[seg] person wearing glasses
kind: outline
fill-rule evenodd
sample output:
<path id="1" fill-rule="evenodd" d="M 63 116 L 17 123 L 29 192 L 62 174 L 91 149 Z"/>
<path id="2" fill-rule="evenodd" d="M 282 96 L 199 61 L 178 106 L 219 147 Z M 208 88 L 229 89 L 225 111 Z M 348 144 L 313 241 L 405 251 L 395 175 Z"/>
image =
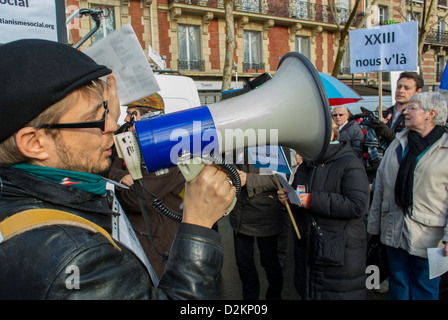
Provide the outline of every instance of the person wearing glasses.
<path id="1" fill-rule="evenodd" d="M 358 124 L 355 120 L 349 120 L 350 112 L 346 106 L 340 105 L 342 106 L 334 106 L 332 113 L 332 117 L 335 123 L 339 129 L 339 142 L 346 142 L 353 150 L 358 157 L 362 159 L 363 154 L 361 145 L 364 135 L 361 129 Z"/>
<path id="2" fill-rule="evenodd" d="M 228 183 L 226 174 L 212 165 L 206 166 L 200 175 L 186 185 L 182 223 L 171 248 L 170 257 L 163 275 L 159 280 L 147 259 L 119 203 L 114 196 L 112 186 L 101 176 L 109 169 L 119 105 L 111 69 L 96 63 L 82 52 L 63 44 L 46 40 L 26 39 L 0 45 L 0 74 L 9 82 L 0 88 L 0 299 L 211 299 L 216 296 L 215 281 L 222 269 L 223 251 L 218 233 L 210 228 L 221 218 L 235 197 L 235 188 Z M 107 84 L 98 78 L 107 76 Z"/>
<path id="3" fill-rule="evenodd" d="M 399 133 L 386 151 L 377 172 L 374 196 L 369 213 L 367 230 L 370 234 L 380 238 L 381 242 L 386 246 L 390 273 L 388 299 L 419 300 L 438 299 L 440 278 L 430 279 L 427 253 L 427 249 L 443 246 L 443 256 L 448 256 L 448 228 L 447 224 L 448 212 L 448 201 L 446 190 L 448 183 L 448 173 L 446 169 L 448 158 L 448 134 L 445 126 L 447 115 L 446 101 L 441 94 L 434 92 L 425 92 L 414 95 L 403 112 L 406 129 Z"/>

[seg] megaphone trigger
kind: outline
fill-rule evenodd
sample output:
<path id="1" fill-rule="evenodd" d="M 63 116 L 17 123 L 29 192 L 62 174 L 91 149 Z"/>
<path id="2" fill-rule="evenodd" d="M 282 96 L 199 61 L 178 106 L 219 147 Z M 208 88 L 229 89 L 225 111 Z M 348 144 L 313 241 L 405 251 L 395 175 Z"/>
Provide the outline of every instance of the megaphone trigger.
<path id="1" fill-rule="evenodd" d="M 189 153 L 183 153 L 179 158 L 179 162 L 176 164 L 187 182 L 189 182 L 199 175 L 207 164 L 214 163 L 231 178 L 227 180 L 236 188 L 236 193 L 233 201 L 229 208 L 226 211 L 224 215 L 228 215 L 233 209 L 241 191 L 241 182 L 238 174 L 234 167 L 224 162 L 221 158 L 216 156 L 213 154 L 206 156 L 199 157 L 199 156 L 192 155 Z"/>

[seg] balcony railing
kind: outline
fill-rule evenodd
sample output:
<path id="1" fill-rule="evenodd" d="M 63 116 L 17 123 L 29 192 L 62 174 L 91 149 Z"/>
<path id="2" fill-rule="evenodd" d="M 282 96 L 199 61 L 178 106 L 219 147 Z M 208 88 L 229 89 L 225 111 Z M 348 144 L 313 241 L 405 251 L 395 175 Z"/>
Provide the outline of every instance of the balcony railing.
<path id="1" fill-rule="evenodd" d="M 262 62 L 243 62 L 243 69 L 246 73 L 249 70 L 264 70 L 265 68 L 265 64 Z"/>
<path id="2" fill-rule="evenodd" d="M 257 13 L 261 13 L 262 11 L 260 0 L 243 0 L 245 1 L 241 1 L 240 6 L 241 4 L 241 11 L 248 12 Z"/>
<path id="3" fill-rule="evenodd" d="M 178 69 L 181 70 L 190 70 L 205 71 L 205 64 L 204 60 L 190 60 L 178 59 Z"/>
<path id="4" fill-rule="evenodd" d="M 430 43 L 437 44 L 441 44 L 448 45 L 448 32 L 444 31 L 440 31 L 436 29 L 433 29 L 428 32 L 425 38 L 425 42 Z"/>
<path id="5" fill-rule="evenodd" d="M 266 1 L 267 4 L 263 5 L 261 0 L 236 0 L 234 3 L 234 10 L 237 11 L 255 13 L 275 16 L 279 17 L 294 18 L 302 20 L 307 20 L 317 22 L 329 23 L 334 24 L 335 22 L 329 6 L 299 0 L 293 1 L 290 7 L 290 1 L 286 0 L 282 3 L 271 1 Z M 215 8 L 224 9 L 224 0 L 168 0 L 168 4 L 175 3 L 180 3 Z M 345 8 L 337 7 L 338 16 L 339 22 L 344 23 L 349 18 L 350 10 Z M 352 25 L 355 25 L 363 17 L 364 13 L 360 11 L 358 11 Z"/>
<path id="6" fill-rule="evenodd" d="M 335 23 L 335 18 L 332 14 L 329 6 L 312 3 L 301 1 L 295 2 L 293 7 L 291 16 L 298 19 L 305 20 L 310 20 L 331 23 Z M 345 8 L 336 7 L 337 17 L 340 23 L 345 23 L 348 19 L 350 14 L 350 10 Z"/>

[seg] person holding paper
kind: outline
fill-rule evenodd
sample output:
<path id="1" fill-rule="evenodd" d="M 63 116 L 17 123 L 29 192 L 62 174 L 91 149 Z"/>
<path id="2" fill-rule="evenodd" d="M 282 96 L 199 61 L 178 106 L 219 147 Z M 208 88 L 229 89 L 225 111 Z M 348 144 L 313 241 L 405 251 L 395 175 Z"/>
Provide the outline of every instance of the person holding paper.
<path id="1" fill-rule="evenodd" d="M 437 247 L 441 240 L 448 241 L 448 229 L 447 225 L 448 207 L 447 189 L 448 183 L 448 172 L 445 167 L 448 160 L 448 134 L 445 125 L 447 114 L 446 100 L 440 93 L 426 92 L 414 95 L 403 113 L 406 127 L 389 146 L 377 171 L 375 192 L 368 218 L 368 232 L 373 235 L 379 235 L 382 243 L 386 245 L 388 254 L 390 274 L 389 283 L 389 299 L 438 299 L 439 278 L 429 280 L 427 248 Z M 444 242 L 445 255 L 448 255 L 448 245 Z"/>
<path id="2" fill-rule="evenodd" d="M 350 299 L 366 299 L 365 274 L 366 248 L 367 233 L 364 219 L 369 205 L 369 185 L 363 164 L 346 142 L 338 143 L 339 132 L 338 128 L 333 121 L 332 136 L 332 141 L 323 157 L 315 161 L 305 161 L 296 171 L 292 187 L 300 193 L 301 206 L 291 204 L 291 208 L 295 216 L 297 225 L 302 236 L 301 239 L 295 238 L 294 254 L 295 262 L 295 273 L 294 280 L 296 289 L 302 299 L 321 300 Z M 281 189 L 278 193 L 278 200 L 283 203 L 289 200 L 287 189 Z"/>
<path id="3" fill-rule="evenodd" d="M 112 73 L 110 69 L 95 62 L 82 52 L 61 43 L 35 39 L 26 39 L 0 45 L 0 73 L 10 84 L 0 86 L 0 214 L 0 299 L 82 299 L 213 299 L 216 295 L 216 280 L 222 268 L 223 252 L 219 234 L 210 228 L 223 216 L 235 197 L 235 188 L 227 182 L 227 174 L 212 165 L 205 166 L 202 172 L 185 187 L 183 218 L 170 252 L 170 257 L 162 277 L 158 279 L 148 263 L 128 221 L 113 193 L 111 186 L 101 175 L 110 167 L 114 131 L 118 128 L 115 119 L 108 113 L 110 104 L 114 109 L 118 103 L 114 88 L 107 88 L 105 83 L 99 79 Z"/>

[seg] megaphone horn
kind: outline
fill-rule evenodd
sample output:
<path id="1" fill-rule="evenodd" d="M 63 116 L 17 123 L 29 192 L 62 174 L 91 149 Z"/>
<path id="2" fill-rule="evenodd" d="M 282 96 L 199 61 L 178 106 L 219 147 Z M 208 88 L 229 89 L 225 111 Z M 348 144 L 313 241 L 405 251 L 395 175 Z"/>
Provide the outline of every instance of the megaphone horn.
<path id="1" fill-rule="evenodd" d="M 306 57 L 296 52 L 290 52 L 283 57 L 273 78 L 254 90 L 214 104 L 181 111 L 135 122 L 135 128 L 141 150 L 148 172 L 153 172 L 176 165 L 178 156 L 183 152 L 199 155 L 213 151 L 216 155 L 244 147 L 251 147 L 257 145 L 279 145 L 293 149 L 307 160 L 318 160 L 326 152 L 331 136 L 331 120 L 329 103 L 322 83 L 317 71 Z"/>

